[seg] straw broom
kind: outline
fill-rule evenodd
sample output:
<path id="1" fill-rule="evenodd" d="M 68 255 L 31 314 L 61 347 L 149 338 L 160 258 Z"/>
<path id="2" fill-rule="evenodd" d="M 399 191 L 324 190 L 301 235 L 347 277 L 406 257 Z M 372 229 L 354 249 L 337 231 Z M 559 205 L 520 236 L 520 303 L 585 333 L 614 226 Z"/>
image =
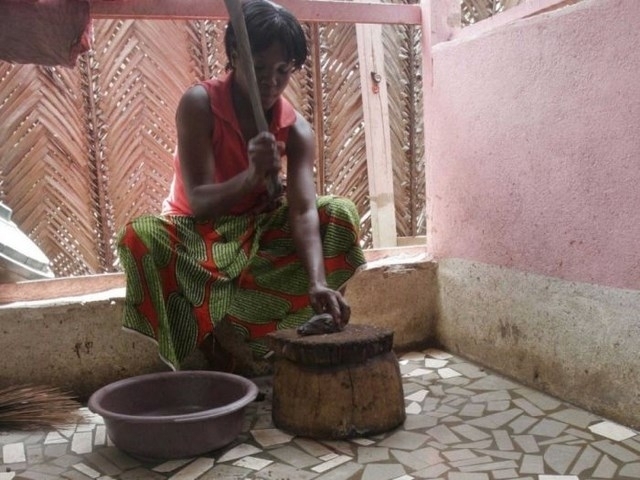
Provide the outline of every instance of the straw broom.
<path id="1" fill-rule="evenodd" d="M 82 416 L 79 410 L 81 404 L 74 399 L 72 395 L 55 387 L 40 385 L 25 384 L 16 386 L 7 387 L 0 389 L 0 430 L 4 431 L 19 430 L 34 430 L 61 427 L 82 422 Z"/>

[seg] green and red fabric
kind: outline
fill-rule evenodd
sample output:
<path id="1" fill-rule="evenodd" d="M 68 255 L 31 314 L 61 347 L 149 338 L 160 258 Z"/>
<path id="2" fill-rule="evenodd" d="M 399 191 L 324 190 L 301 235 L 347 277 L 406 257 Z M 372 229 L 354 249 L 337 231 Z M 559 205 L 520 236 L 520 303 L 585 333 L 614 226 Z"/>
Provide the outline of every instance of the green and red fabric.
<path id="1" fill-rule="evenodd" d="M 223 321 L 230 323 L 239 337 L 248 344 L 257 359 L 269 352 L 263 336 L 278 329 L 298 327 L 313 315 L 308 296 L 308 277 L 296 254 L 288 222 L 288 208 L 286 203 L 272 212 L 223 217 L 215 221 L 199 221 L 190 216 L 150 215 L 136 218 L 125 226 L 118 239 L 118 252 L 126 277 L 126 293 L 123 326 L 158 341 L 160 357 L 175 369 Z M 327 280 L 330 288 L 341 288 L 366 261 L 359 245 L 359 218 L 355 205 L 347 199 L 333 196 L 324 196 L 317 199 Z"/>

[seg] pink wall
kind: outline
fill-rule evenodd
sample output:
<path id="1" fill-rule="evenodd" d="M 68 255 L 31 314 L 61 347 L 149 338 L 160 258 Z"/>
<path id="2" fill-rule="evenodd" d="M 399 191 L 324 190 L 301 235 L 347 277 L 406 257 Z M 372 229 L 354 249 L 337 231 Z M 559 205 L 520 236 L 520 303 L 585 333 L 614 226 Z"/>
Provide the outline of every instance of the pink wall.
<path id="1" fill-rule="evenodd" d="M 514 23 L 474 38 L 443 43 L 434 46 L 433 132 L 428 144 L 428 234 L 430 251 L 438 258 L 451 257 L 463 258 L 571 280 L 640 290 L 640 51 L 640 0 L 585 0 L 575 5 Z"/>

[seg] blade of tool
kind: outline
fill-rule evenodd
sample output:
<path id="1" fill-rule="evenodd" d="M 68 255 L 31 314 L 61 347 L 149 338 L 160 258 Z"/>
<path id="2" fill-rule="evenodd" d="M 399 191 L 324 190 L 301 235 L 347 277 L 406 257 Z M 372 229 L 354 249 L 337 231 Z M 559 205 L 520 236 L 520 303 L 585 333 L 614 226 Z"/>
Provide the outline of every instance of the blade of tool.
<path id="1" fill-rule="evenodd" d="M 259 132 L 268 131 L 268 125 L 263 110 L 251 53 L 249 40 L 241 4 L 241 0 L 224 0 L 235 35 L 238 60 L 248 78 L 248 90 L 254 118 L 256 126 Z M 282 187 L 277 173 L 267 178 L 267 190 L 270 199 L 274 199 L 281 193 Z"/>

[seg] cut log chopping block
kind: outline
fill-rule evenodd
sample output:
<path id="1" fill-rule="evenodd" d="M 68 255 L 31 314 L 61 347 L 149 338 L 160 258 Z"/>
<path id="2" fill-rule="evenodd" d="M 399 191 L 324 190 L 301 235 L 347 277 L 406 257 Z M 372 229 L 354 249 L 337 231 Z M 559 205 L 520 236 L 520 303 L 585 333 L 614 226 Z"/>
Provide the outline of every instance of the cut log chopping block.
<path id="1" fill-rule="evenodd" d="M 282 330 L 268 334 L 267 339 L 274 353 L 273 395 L 272 418 L 276 427 L 296 435 L 325 439 L 338 439 L 377 434 L 393 429 L 403 423 L 406 417 L 402 384 L 398 362 L 392 349 L 393 331 L 367 325 L 347 325 L 342 331 L 326 334 L 302 336 L 293 329 Z"/>

